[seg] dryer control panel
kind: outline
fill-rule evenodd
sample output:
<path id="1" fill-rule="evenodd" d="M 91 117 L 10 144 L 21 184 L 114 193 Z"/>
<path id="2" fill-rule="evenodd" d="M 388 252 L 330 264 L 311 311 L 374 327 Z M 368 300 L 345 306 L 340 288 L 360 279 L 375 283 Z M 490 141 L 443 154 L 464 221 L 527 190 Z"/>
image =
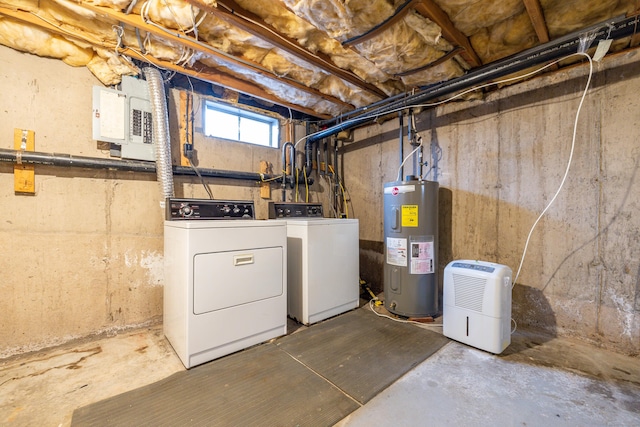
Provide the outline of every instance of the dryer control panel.
<path id="1" fill-rule="evenodd" d="M 286 218 L 304 218 L 308 217 L 313 218 L 323 218 L 323 213 L 322 204 L 318 203 L 305 203 L 283 202 L 269 202 L 269 219 Z"/>
<path id="2" fill-rule="evenodd" d="M 209 220 L 214 219 L 255 219 L 255 211 L 253 201 L 233 201 L 202 199 L 189 199 L 167 198 L 165 208 L 166 220 L 196 220 L 205 219 Z"/>

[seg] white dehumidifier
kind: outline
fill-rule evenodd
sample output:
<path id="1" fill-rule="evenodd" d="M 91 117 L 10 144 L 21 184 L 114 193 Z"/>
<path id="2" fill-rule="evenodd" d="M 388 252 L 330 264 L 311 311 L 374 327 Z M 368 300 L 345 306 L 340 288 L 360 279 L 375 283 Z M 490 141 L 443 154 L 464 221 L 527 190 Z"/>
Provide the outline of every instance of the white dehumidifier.
<path id="1" fill-rule="evenodd" d="M 449 263 L 444 270 L 443 297 L 443 334 L 452 339 L 495 354 L 499 354 L 511 343 L 511 285 L 512 271 L 508 266 L 481 261 L 463 260 L 457 260 Z"/>

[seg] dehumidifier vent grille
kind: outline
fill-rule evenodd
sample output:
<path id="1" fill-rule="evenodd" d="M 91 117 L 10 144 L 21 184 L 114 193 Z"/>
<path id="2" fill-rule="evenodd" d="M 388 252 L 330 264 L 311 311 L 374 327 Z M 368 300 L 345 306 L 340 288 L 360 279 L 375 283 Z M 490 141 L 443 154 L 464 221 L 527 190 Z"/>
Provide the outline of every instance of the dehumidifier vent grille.
<path id="1" fill-rule="evenodd" d="M 483 312 L 483 302 L 485 287 L 487 283 L 486 279 L 453 273 L 455 301 L 455 306 L 479 312 Z"/>

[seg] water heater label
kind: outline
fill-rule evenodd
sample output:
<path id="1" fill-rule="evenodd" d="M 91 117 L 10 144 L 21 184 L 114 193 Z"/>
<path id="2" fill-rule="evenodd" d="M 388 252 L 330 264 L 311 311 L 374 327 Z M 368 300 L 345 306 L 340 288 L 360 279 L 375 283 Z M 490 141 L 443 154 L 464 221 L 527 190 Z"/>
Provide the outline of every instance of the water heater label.
<path id="1" fill-rule="evenodd" d="M 410 274 L 427 274 L 434 273 L 434 245 L 433 238 L 431 238 L 426 241 L 411 241 L 411 257 Z"/>
<path id="2" fill-rule="evenodd" d="M 401 223 L 402 227 L 418 227 L 418 205 L 402 205 L 402 221 Z"/>
<path id="3" fill-rule="evenodd" d="M 403 238 L 392 238 L 388 237 L 386 242 L 387 246 L 387 264 L 406 267 L 408 263 L 407 256 L 407 239 Z"/>

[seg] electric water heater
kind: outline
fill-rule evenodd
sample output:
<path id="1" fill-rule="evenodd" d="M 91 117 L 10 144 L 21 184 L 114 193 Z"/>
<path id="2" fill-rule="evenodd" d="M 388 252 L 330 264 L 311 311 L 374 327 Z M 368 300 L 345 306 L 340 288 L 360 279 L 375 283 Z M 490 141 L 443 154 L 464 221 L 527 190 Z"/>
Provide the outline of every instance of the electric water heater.
<path id="1" fill-rule="evenodd" d="M 438 314 L 438 266 L 437 259 L 438 237 L 438 182 L 410 179 L 384 184 L 384 246 L 385 250 L 384 277 L 385 308 L 395 314 L 408 317 L 426 317 Z"/>

